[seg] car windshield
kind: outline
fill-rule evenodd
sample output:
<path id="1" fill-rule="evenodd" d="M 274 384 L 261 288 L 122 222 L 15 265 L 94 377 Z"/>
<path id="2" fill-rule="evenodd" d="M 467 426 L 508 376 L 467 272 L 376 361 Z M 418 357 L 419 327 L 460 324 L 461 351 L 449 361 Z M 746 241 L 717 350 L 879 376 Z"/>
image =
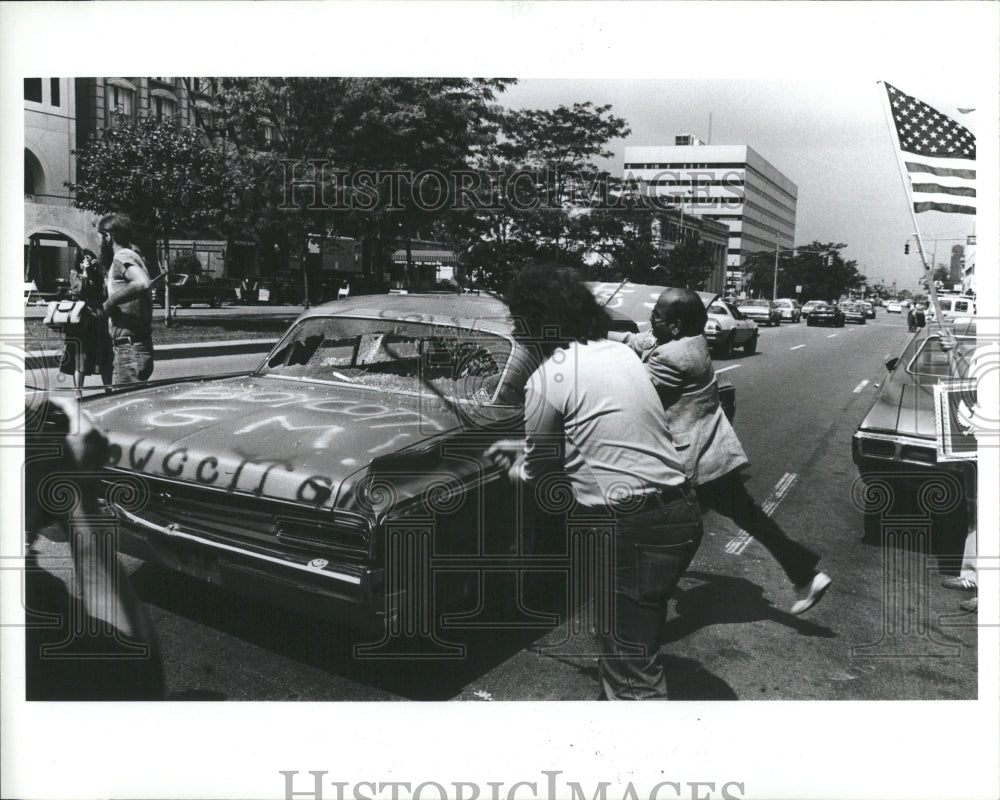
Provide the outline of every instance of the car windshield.
<path id="1" fill-rule="evenodd" d="M 769 301 L 765 300 L 754 300 L 752 299 L 744 301 L 741 305 L 745 306 L 762 307 L 766 307 L 769 305 Z"/>
<path id="2" fill-rule="evenodd" d="M 931 336 L 924 341 L 916 355 L 907 366 L 907 372 L 915 375 L 941 377 L 963 378 L 968 374 L 968 361 L 970 353 L 974 346 L 974 339 L 963 337 L 956 339 L 956 345 L 950 352 L 941 346 L 941 339 L 936 336 Z"/>
<path id="3" fill-rule="evenodd" d="M 258 369 L 258 374 L 288 379 L 346 383 L 385 392 L 402 393 L 430 392 L 450 400 L 507 404 L 517 402 L 517 376 L 511 362 L 522 362 L 512 357 L 519 352 L 511 340 L 499 335 L 449 325 L 378 318 L 310 317 L 293 326 Z"/>

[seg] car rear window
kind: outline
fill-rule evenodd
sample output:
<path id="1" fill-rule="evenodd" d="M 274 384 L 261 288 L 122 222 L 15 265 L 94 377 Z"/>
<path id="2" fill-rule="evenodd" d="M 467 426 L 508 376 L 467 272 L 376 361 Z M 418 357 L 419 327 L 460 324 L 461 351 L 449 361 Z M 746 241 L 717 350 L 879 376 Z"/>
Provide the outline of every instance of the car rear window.
<path id="1" fill-rule="evenodd" d="M 951 354 L 941 346 L 941 341 L 939 337 L 933 336 L 923 342 L 918 351 L 907 367 L 907 372 L 916 375 L 934 377 L 964 377 L 968 370 L 968 355 L 969 343 L 960 340 Z"/>

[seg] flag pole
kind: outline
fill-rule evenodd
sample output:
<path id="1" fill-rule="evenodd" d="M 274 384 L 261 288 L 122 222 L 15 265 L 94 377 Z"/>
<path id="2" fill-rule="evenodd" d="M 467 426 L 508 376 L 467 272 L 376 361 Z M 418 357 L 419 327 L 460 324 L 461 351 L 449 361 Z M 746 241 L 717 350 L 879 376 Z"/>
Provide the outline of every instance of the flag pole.
<path id="1" fill-rule="evenodd" d="M 909 175 L 906 170 L 896 127 L 889 105 L 888 93 L 883 81 L 877 81 L 884 112 L 889 129 L 893 138 L 894 150 L 914 230 L 919 254 L 923 265 L 925 278 L 934 311 L 935 319 L 939 327 L 942 327 L 942 317 L 933 278 L 933 271 L 928 265 L 915 212 Z"/>

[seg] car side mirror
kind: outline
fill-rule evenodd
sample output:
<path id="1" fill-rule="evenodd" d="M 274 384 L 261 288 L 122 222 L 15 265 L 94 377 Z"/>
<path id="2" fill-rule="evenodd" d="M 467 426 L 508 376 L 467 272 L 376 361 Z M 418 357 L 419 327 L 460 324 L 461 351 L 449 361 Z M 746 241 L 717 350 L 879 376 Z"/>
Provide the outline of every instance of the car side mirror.
<path id="1" fill-rule="evenodd" d="M 894 371 L 897 366 L 899 361 L 899 357 L 893 357 L 886 360 L 885 364 L 887 371 Z"/>

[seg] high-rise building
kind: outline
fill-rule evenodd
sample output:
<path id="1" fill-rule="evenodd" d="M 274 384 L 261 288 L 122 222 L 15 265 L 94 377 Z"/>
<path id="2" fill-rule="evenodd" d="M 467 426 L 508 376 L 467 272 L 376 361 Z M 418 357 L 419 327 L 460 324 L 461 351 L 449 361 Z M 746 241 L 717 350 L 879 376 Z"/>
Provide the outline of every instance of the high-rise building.
<path id="1" fill-rule="evenodd" d="M 657 198 L 658 203 L 675 205 L 688 215 L 705 217 L 728 224 L 727 282 L 731 290 L 743 287 L 743 263 L 749 253 L 794 247 L 797 200 L 797 186 L 775 167 L 747 145 L 707 145 L 690 135 L 676 136 L 674 146 L 630 146 L 625 148 L 624 178 L 647 196 Z"/>

